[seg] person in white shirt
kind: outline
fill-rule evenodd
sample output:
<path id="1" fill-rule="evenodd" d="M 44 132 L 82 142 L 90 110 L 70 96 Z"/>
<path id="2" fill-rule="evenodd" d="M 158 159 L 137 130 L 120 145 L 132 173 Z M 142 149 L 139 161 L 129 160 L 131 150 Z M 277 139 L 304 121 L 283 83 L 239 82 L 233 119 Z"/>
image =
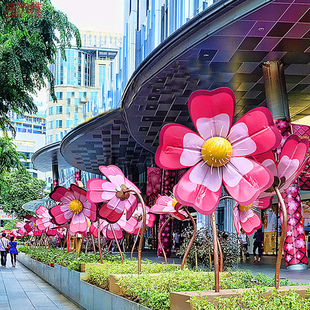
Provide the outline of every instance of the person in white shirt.
<path id="1" fill-rule="evenodd" d="M 7 252 L 9 241 L 6 237 L 6 233 L 2 233 L 2 237 L 0 239 L 0 247 L 1 261 L 1 265 L 2 267 L 6 267 L 7 253 Z"/>

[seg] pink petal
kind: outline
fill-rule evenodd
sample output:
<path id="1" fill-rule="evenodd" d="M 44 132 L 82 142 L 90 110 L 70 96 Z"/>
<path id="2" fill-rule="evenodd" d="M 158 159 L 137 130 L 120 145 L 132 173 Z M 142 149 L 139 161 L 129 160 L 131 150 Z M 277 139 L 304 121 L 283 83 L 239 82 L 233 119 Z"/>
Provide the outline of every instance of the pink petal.
<path id="1" fill-rule="evenodd" d="M 271 206 L 272 202 L 272 197 L 268 197 L 264 198 L 260 198 L 254 201 L 253 206 L 254 207 L 260 209 L 265 209 Z"/>
<path id="2" fill-rule="evenodd" d="M 239 210 L 238 205 L 237 203 L 233 209 L 233 221 L 236 231 L 236 232 L 238 236 L 240 232 L 239 223 Z"/>
<path id="3" fill-rule="evenodd" d="M 124 205 L 119 199 L 115 197 L 116 199 L 111 202 L 111 201 L 101 206 L 98 213 L 99 217 L 100 217 L 107 220 L 112 223 L 113 223 L 117 222 L 122 215 L 124 211 Z"/>
<path id="4" fill-rule="evenodd" d="M 86 218 L 82 212 L 81 213 L 73 215 L 72 220 L 69 227 L 70 231 L 74 233 L 80 232 L 84 232 L 87 230 L 87 226 L 88 227 Z"/>
<path id="5" fill-rule="evenodd" d="M 95 221 L 97 216 L 97 208 L 95 204 L 87 201 L 83 204 L 83 211 L 84 215 L 88 217 L 91 221 Z"/>
<path id="6" fill-rule="evenodd" d="M 125 184 L 124 184 L 128 189 L 136 191 L 138 193 L 140 193 L 140 191 L 138 187 L 132 182 L 128 179 L 126 177 L 125 179 Z"/>
<path id="7" fill-rule="evenodd" d="M 258 215 L 250 209 L 246 211 L 240 211 L 240 222 L 242 227 L 246 234 L 250 235 L 251 234 L 262 226 L 262 222 Z"/>
<path id="8" fill-rule="evenodd" d="M 211 191 L 213 192 L 217 192 L 222 186 L 223 171 L 222 167 L 214 167 L 212 168 L 209 166 L 203 161 L 194 166 L 189 176 L 189 180 L 193 183 L 205 186 L 207 188 Z"/>
<path id="9" fill-rule="evenodd" d="M 192 168 L 185 173 L 185 174 L 174 188 L 174 195 L 178 202 L 182 204 L 187 206 L 191 206 L 201 213 L 207 215 L 212 213 L 216 208 L 218 204 L 220 198 L 221 190 L 221 186 L 217 192 L 213 192 L 203 185 L 197 184 L 190 181 L 189 176 L 194 168 Z"/>
<path id="10" fill-rule="evenodd" d="M 189 111 L 193 122 L 197 130 L 204 139 L 216 136 L 226 137 L 232 124 L 235 108 L 235 96 L 231 89 L 227 88 L 219 88 L 212 91 L 201 90 L 193 92 L 190 96 L 188 101 Z"/>
<path id="11" fill-rule="evenodd" d="M 45 207 L 41 205 L 34 211 L 37 213 L 37 214 L 43 217 L 45 217 L 49 216 L 48 209 Z"/>
<path id="12" fill-rule="evenodd" d="M 256 145 L 254 141 L 249 137 L 248 129 L 246 125 L 243 123 L 238 123 L 232 127 L 228 137 L 227 136 L 228 141 L 232 144 L 233 152 L 233 156 L 243 156 L 247 155 L 252 154 L 256 151 Z"/>
<path id="13" fill-rule="evenodd" d="M 223 178 L 224 183 L 227 190 L 234 200 L 243 205 L 248 205 L 254 202 L 258 197 L 260 193 L 270 187 L 273 183 L 274 178 L 271 172 L 266 168 L 260 164 L 256 162 L 249 159 L 243 158 L 234 158 L 226 165 L 226 169 L 224 169 Z M 250 163 L 245 162 L 250 160 Z M 251 171 L 249 169 L 252 167 Z"/>
<path id="14" fill-rule="evenodd" d="M 100 171 L 115 185 L 118 186 L 125 184 L 125 178 L 123 172 L 117 166 L 111 165 L 109 166 L 99 166 Z"/>
<path id="15" fill-rule="evenodd" d="M 57 225 L 61 225 L 69 221 L 70 218 L 72 217 L 72 213 L 71 211 L 67 211 L 65 217 L 65 213 L 61 210 L 61 207 L 64 205 L 56 205 L 56 206 L 52 208 L 49 210 L 51 215 L 54 219 L 54 220 Z M 70 216 L 71 213 L 71 217 Z"/>
<path id="16" fill-rule="evenodd" d="M 291 135 L 285 142 L 282 149 L 278 165 L 278 178 L 284 177 L 287 179 L 291 178 L 293 174 L 295 174 L 298 169 L 304 160 L 308 150 L 309 144 L 308 140 L 299 138 L 295 135 Z"/>
<path id="17" fill-rule="evenodd" d="M 131 217 L 133 213 L 136 209 L 137 205 L 137 198 L 133 195 L 130 194 L 129 198 L 124 201 L 125 205 L 125 209 L 127 210 L 126 215 L 127 220 Z"/>
<path id="18" fill-rule="evenodd" d="M 177 124 L 166 124 L 161 130 L 159 138 L 159 146 L 156 152 L 155 157 L 155 161 L 157 165 L 161 168 L 166 169 L 178 169 L 185 168 L 191 166 L 194 161 L 195 160 L 189 159 L 190 154 L 198 161 L 201 156 L 201 147 L 204 141 L 201 137 L 199 137 L 196 133 L 184 126 Z M 189 136 L 194 140 L 190 144 Z"/>
<path id="19" fill-rule="evenodd" d="M 255 151 L 253 147 L 251 148 L 252 152 L 245 151 L 247 155 L 254 155 L 264 153 L 277 147 L 281 141 L 282 137 L 278 129 L 275 127 L 272 116 L 270 112 L 267 108 L 263 107 L 259 107 L 253 109 L 240 118 L 233 127 L 238 124 L 243 123 L 247 127 L 248 131 L 249 138 L 254 142 L 256 146 Z M 243 140 L 242 136 L 239 136 L 240 141 Z M 238 140 L 233 142 L 236 144 Z"/>

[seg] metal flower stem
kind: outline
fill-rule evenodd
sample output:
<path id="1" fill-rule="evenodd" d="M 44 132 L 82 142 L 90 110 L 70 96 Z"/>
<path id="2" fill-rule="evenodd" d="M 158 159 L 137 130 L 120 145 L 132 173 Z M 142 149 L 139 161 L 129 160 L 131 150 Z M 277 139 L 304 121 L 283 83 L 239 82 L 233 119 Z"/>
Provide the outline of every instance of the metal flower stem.
<path id="1" fill-rule="evenodd" d="M 98 229 L 97 227 L 98 231 L 98 244 L 100 259 L 102 265 L 103 263 L 102 252 L 100 240 L 100 222 L 98 219 Z"/>
<path id="2" fill-rule="evenodd" d="M 112 241 L 114 240 L 111 240 L 109 245 L 107 249 L 107 251 L 108 253 L 112 245 Z"/>
<path id="3" fill-rule="evenodd" d="M 139 235 L 141 231 L 142 226 L 140 226 L 134 242 L 131 253 L 131 262 L 133 258 L 133 253 L 136 246 L 136 245 L 138 238 Z"/>
<path id="4" fill-rule="evenodd" d="M 213 236 L 214 257 L 214 266 L 215 284 L 215 292 L 219 292 L 219 270 L 218 251 L 217 233 L 216 224 L 216 219 L 215 212 L 213 212 L 210 216 L 210 220 Z"/>
<path id="5" fill-rule="evenodd" d="M 138 197 L 141 203 L 142 207 L 142 226 L 140 239 L 138 251 L 138 274 L 142 273 L 141 272 L 141 255 L 143 243 L 144 236 L 145 232 L 146 224 L 146 212 L 145 203 L 142 197 L 139 193 L 132 189 L 125 192 L 134 192 Z"/>
<path id="6" fill-rule="evenodd" d="M 158 234 L 158 238 L 159 244 L 164 256 L 165 262 L 166 265 L 167 263 L 167 259 L 165 251 L 163 247 L 162 241 L 161 240 L 161 236 L 164 229 L 167 225 L 171 219 L 171 217 L 169 214 L 168 217 L 166 221 L 164 223 L 160 229 Z"/>
<path id="7" fill-rule="evenodd" d="M 122 263 L 124 263 L 123 255 L 118 241 L 115 233 L 114 228 L 112 224 L 110 224 L 111 230 L 113 234 L 116 244 L 120 254 Z"/>
<path id="8" fill-rule="evenodd" d="M 283 218 L 282 231 L 280 241 L 277 258 L 275 276 L 275 288 L 278 289 L 279 287 L 279 278 L 282 255 L 284 247 L 284 245 L 287 229 L 287 213 L 286 206 L 284 202 L 283 198 L 278 188 L 278 187 L 275 186 L 274 188 L 281 206 L 282 210 Z"/>
<path id="9" fill-rule="evenodd" d="M 86 255 L 88 251 L 89 234 L 87 234 L 86 237 L 85 253 Z"/>
<path id="10" fill-rule="evenodd" d="M 81 244 L 79 251 L 78 257 L 80 257 L 83 243 L 84 239 L 84 237 L 82 237 Z"/>
<path id="11" fill-rule="evenodd" d="M 190 241 L 187 249 L 183 257 L 181 265 L 181 270 L 185 269 L 184 268 L 185 262 L 190 250 L 195 238 L 197 230 L 195 221 L 191 214 L 188 210 L 187 207 L 185 207 L 183 208 L 191 220 L 193 224 L 193 235 Z"/>
<path id="12" fill-rule="evenodd" d="M 95 244 L 94 237 L 92 234 L 91 236 L 93 247 L 94 253 L 96 256 L 96 248 Z"/>
<path id="13" fill-rule="evenodd" d="M 222 250 L 219 240 L 218 236 L 216 236 L 217 238 L 217 243 L 219 252 L 220 260 L 220 272 L 223 272 L 223 257 Z"/>

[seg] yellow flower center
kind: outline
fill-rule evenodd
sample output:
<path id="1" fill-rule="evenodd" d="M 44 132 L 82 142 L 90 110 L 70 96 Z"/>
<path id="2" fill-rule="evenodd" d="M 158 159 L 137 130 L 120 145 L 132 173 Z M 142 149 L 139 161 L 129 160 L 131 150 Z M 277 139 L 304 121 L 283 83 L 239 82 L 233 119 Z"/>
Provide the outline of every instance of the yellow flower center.
<path id="1" fill-rule="evenodd" d="M 239 205 L 239 210 L 242 211 L 248 211 L 250 208 L 251 210 L 252 204 L 251 204 L 246 206 L 242 205 Z"/>
<path id="2" fill-rule="evenodd" d="M 78 200 L 72 200 L 69 204 L 69 208 L 71 212 L 78 214 L 83 210 L 83 204 Z"/>
<path id="3" fill-rule="evenodd" d="M 202 147 L 201 152 L 203 160 L 205 161 L 207 165 L 211 166 L 218 167 L 222 166 L 229 162 L 233 152 L 232 147 L 229 141 L 224 138 L 220 137 L 213 137 L 205 141 Z"/>
<path id="4" fill-rule="evenodd" d="M 174 198 L 172 201 L 172 205 L 174 209 L 177 204 L 179 202 Z"/>

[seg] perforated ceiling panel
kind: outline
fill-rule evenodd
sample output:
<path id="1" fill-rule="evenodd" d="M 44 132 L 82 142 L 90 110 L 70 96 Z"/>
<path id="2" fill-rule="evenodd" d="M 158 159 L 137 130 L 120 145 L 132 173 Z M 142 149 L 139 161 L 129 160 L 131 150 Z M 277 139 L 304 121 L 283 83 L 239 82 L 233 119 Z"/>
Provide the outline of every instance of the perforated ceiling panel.
<path id="1" fill-rule="evenodd" d="M 151 160 L 151 154 L 140 146 L 128 133 L 124 124 L 121 110 L 115 110 L 95 118 L 86 123 L 80 125 L 63 138 L 60 149 L 63 156 L 72 166 L 85 171 L 95 173 L 101 175 L 99 166 L 113 164 L 118 166 L 125 172 L 130 172 L 135 173 L 143 170 L 147 160 Z"/>

